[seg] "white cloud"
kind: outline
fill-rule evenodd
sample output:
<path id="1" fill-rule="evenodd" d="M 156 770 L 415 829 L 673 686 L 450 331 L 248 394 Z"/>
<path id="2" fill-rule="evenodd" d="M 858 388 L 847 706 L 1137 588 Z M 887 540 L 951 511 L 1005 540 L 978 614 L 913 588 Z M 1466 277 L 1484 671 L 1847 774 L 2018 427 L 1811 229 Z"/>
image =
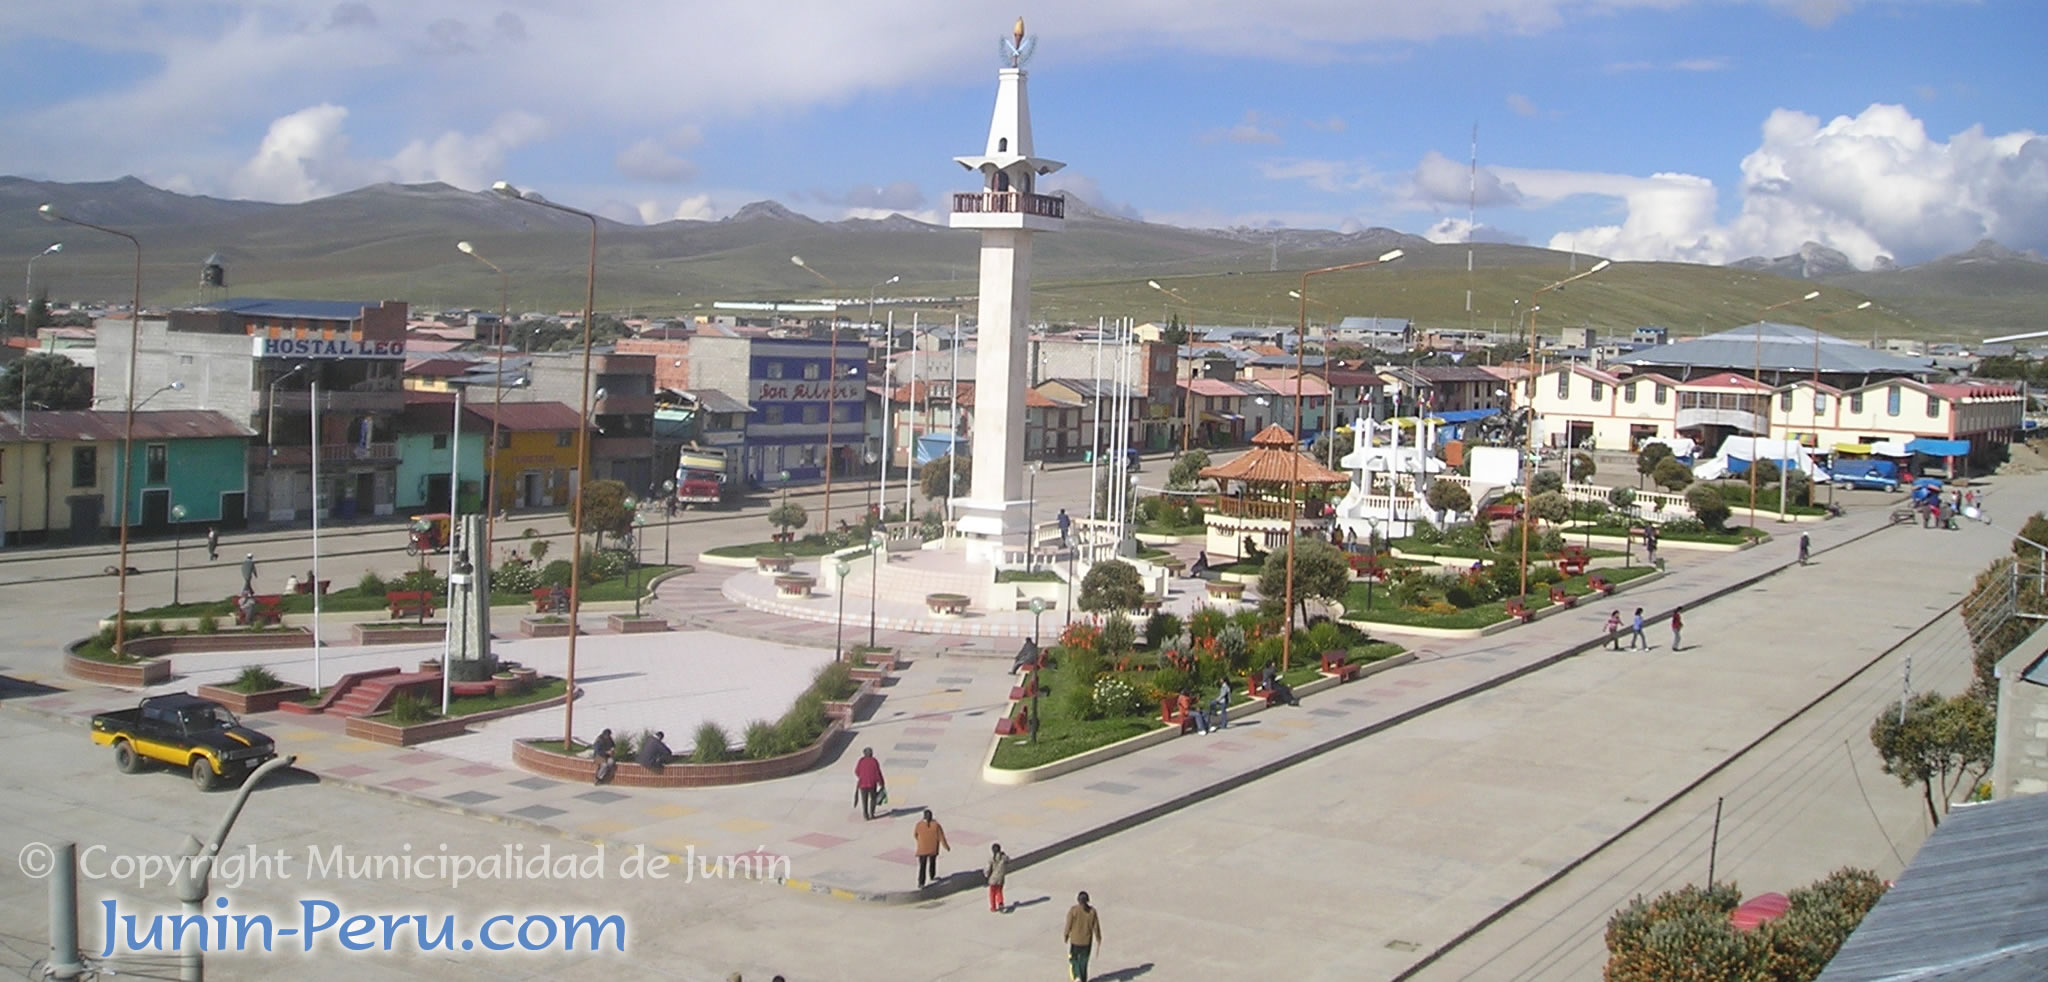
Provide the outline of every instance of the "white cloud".
<path id="1" fill-rule="evenodd" d="M 1668 71 L 1698 73 L 1715 72 L 1726 70 L 1732 67 L 1731 59 L 1721 56 L 1702 56 L 1685 58 L 1664 62 L 1638 60 L 1614 62 L 1604 66 L 1608 73 L 1624 73 L 1658 71 Z"/>
<path id="2" fill-rule="evenodd" d="M 1101 211 L 1120 217 L 1136 221 L 1147 220 L 1138 209 L 1128 203 L 1111 200 L 1104 192 L 1098 180 L 1084 173 L 1071 170 L 1063 170 L 1048 177 L 1042 188 L 1047 191 L 1062 191 Z"/>
<path id="3" fill-rule="evenodd" d="M 1359 191 L 1377 187 L 1380 182 L 1379 176 L 1368 166 L 1359 162 L 1306 158 L 1264 161 L 1257 165 L 1261 175 L 1269 180 L 1288 181 L 1300 181 L 1319 191 L 1338 193 Z"/>
<path id="4" fill-rule="evenodd" d="M 948 217 L 933 209 L 911 209 L 853 207 L 845 209 L 841 219 L 862 219 L 879 220 L 898 215 L 928 224 L 943 226 L 947 225 Z"/>
<path id="5" fill-rule="evenodd" d="M 899 211 L 908 214 L 922 208 L 927 202 L 927 196 L 916 183 L 909 181 L 897 181 L 886 185 L 861 185 L 842 191 L 813 190 L 792 195 L 800 200 L 809 200 L 848 207 L 850 218 L 855 210 L 865 213 L 876 212 L 883 217 L 890 213 Z"/>
<path id="6" fill-rule="evenodd" d="M 619 153 L 615 159 L 614 166 L 621 175 L 635 180 L 670 183 L 685 181 L 696 175 L 696 166 L 690 161 L 675 154 L 660 142 L 650 137 L 641 139 Z"/>
<path id="7" fill-rule="evenodd" d="M 376 181 L 443 182 L 474 191 L 490 185 L 500 173 L 506 152 L 540 136 L 546 128 L 536 116 L 515 112 L 505 114 L 479 135 L 448 131 L 432 139 L 415 140 L 386 161 L 353 158 L 344 125 L 349 113 L 345 107 L 324 103 L 274 119 L 256 151 L 227 182 L 228 193 L 252 199 L 295 202 L 331 194 Z"/>
<path id="8" fill-rule="evenodd" d="M 1346 120 L 1342 117 L 1333 115 L 1326 120 L 1309 120 L 1304 123 L 1309 129 L 1316 131 L 1338 133 L 1344 132 L 1347 128 Z"/>
<path id="9" fill-rule="evenodd" d="M 713 220 L 721 216 L 707 193 L 684 198 L 672 209 L 658 201 L 650 200 L 641 202 L 635 209 L 638 218 L 642 224 L 653 224 L 673 220 L 693 220 L 702 221 Z"/>
<path id="10" fill-rule="evenodd" d="M 239 196 L 270 201 L 300 202 L 335 192 L 337 172 L 345 163 L 348 142 L 342 128 L 349 111 L 343 107 L 325 103 L 296 111 L 273 121 L 254 155 L 233 179 L 233 192 Z"/>
<path id="11" fill-rule="evenodd" d="M 1432 205 L 1457 205 L 1472 204 L 1479 207 L 1512 206 L 1521 203 L 1523 193 L 1516 185 L 1503 179 L 1500 172 L 1494 167 L 1482 167 L 1474 174 L 1470 164 L 1454 161 L 1432 150 L 1419 163 L 1413 176 L 1413 197 L 1420 202 Z"/>
<path id="12" fill-rule="evenodd" d="M 1540 114 L 1540 110 L 1529 98 L 1520 93 L 1509 93 L 1506 98 L 1506 104 L 1511 111 L 1520 116 L 1527 117 L 1534 117 Z"/>
<path id="13" fill-rule="evenodd" d="M 1203 135 L 1203 142 L 1209 143 L 1224 142 L 1243 144 L 1278 144 L 1282 141 L 1275 128 L 1256 111 L 1247 110 L 1239 122 L 1231 126 L 1210 130 Z"/>
<path id="14" fill-rule="evenodd" d="M 1730 60 L 1724 57 L 1699 57 L 1682 59 L 1672 63 L 1671 67 L 1677 71 L 1698 73 L 1723 71 L 1732 66 Z"/>
<path id="15" fill-rule="evenodd" d="M 441 181 L 464 189 L 481 190 L 502 178 L 506 153 L 542 137 L 547 129 L 543 120 L 531 114 L 517 111 L 501 114 L 483 133 L 471 134 L 451 130 L 429 140 L 416 140 L 401 149 L 391 160 L 390 165 L 398 181 L 411 182 Z"/>
<path id="16" fill-rule="evenodd" d="M 1423 235 L 1431 241 L 1442 244 L 1482 243 L 1527 244 L 1527 237 L 1484 224 L 1474 225 L 1465 218 L 1445 217 L 1430 227 Z"/>

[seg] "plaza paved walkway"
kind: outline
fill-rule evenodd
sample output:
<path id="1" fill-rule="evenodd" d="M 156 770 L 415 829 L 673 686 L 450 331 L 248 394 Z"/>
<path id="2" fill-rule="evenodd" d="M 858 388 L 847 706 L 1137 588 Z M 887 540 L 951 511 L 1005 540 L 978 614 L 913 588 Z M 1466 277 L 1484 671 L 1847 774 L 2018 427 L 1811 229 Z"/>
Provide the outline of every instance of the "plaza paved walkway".
<path id="1" fill-rule="evenodd" d="M 789 856 L 792 886 L 850 898 L 902 900 L 916 897 L 909 828 L 921 808 L 931 807 L 946 825 L 955 851 L 940 862 L 953 887 L 969 885 L 989 842 L 1000 840 L 1021 865 L 1202 799 L 1595 645 L 1606 610 L 1603 605 L 1569 611 L 1493 637 L 1419 645 L 1420 662 L 1305 699 L 1303 707 L 1255 715 L 1216 735 L 1183 737 L 1062 777 L 1020 787 L 995 786 L 981 780 L 981 768 L 1010 684 L 1008 646 L 975 648 L 973 639 L 899 636 L 913 658 L 840 756 L 804 775 L 755 785 L 684 791 L 604 789 L 541 778 L 440 749 L 390 749 L 346 739 L 330 726 L 282 716 L 262 721 L 303 766 L 327 779 L 425 804 L 613 843 L 643 843 L 675 854 Z M 1623 595 L 1659 620 L 1678 604 L 1696 605 L 1767 576 L 1794 561 L 1792 536 L 1763 547 L 1697 564 Z M 833 628 L 742 611 L 715 596 L 716 575 L 671 579 L 659 606 L 687 624 L 704 624 L 728 635 L 801 642 Z M 874 747 L 889 777 L 894 813 L 870 824 L 852 806 L 851 758 L 863 746 Z M 108 690 L 83 690 L 9 702 L 14 706 L 76 717 L 107 706 Z M 1819 552 L 1881 529 L 1885 515 L 1873 513 L 1809 528 Z M 579 709 L 579 733 L 607 724 L 600 714 Z M 1667 631 L 1652 633 L 1660 647 L 1669 643 Z"/>

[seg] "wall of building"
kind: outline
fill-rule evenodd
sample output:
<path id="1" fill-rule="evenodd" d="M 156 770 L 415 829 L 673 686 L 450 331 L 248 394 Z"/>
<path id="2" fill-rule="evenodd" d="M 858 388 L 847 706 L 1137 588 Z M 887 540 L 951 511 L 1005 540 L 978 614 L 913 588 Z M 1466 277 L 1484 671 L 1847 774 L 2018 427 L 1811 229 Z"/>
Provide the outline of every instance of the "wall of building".
<path id="1" fill-rule="evenodd" d="M 577 469 L 576 442 L 573 431 L 513 431 L 500 429 L 500 449 L 491 458 L 494 486 L 498 489 L 496 507 L 501 510 L 532 508 L 565 507 L 569 502 L 573 487 L 572 473 Z"/>
<path id="2" fill-rule="evenodd" d="M 257 391 L 255 365 L 248 336 L 234 334 L 168 333 L 168 320 L 145 318 L 141 321 L 136 355 L 137 401 L 148 398 L 149 409 L 201 409 L 219 412 L 231 420 L 260 430 L 261 392 Z M 102 319 L 95 323 L 97 366 L 94 379 L 94 396 L 100 408 L 119 409 L 126 405 L 131 326 L 129 319 Z M 183 382 L 183 390 L 169 390 L 150 396 L 160 386 L 172 381 Z"/>
<path id="3" fill-rule="evenodd" d="M 429 501 L 427 493 L 431 477 L 448 475 L 451 462 L 448 433 L 407 433 L 398 437 L 400 459 L 395 476 L 394 500 L 398 510 L 445 511 L 449 507 L 448 498 L 439 496 Z M 466 511 L 482 492 L 482 484 L 486 472 L 485 451 L 488 438 L 487 425 L 473 428 L 474 419 L 464 419 L 465 427 L 460 439 L 459 494 Z"/>
<path id="4" fill-rule="evenodd" d="M 185 522 L 217 522 L 223 519 L 223 496 L 232 494 L 242 496 L 246 515 L 247 473 L 247 437 L 196 438 L 134 442 L 131 460 L 129 515 L 132 526 L 141 526 L 153 516 L 144 507 L 146 500 L 169 493 L 166 506 L 181 505 L 187 510 Z M 151 446 L 163 447 L 166 461 L 162 480 L 152 480 L 147 464 Z M 119 457 L 120 444 L 102 444 L 103 453 Z M 118 526 L 118 514 L 108 515 L 109 526 Z M 112 476 L 118 487 L 119 471 Z"/>

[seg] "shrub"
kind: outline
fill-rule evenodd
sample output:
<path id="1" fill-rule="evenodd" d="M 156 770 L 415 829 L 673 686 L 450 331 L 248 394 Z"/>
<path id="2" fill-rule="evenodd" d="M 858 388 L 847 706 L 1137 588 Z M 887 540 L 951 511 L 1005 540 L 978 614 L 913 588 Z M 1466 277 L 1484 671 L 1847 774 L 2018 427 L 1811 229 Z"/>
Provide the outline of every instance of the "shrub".
<path id="1" fill-rule="evenodd" d="M 1461 583 L 1447 588 L 1444 592 L 1445 601 L 1457 608 L 1462 609 L 1473 607 L 1479 602 L 1472 588 Z"/>
<path id="2" fill-rule="evenodd" d="M 1657 485 L 1669 491 L 1681 491 L 1693 482 L 1692 470 L 1675 458 L 1667 456 L 1657 462 L 1650 476 Z"/>
<path id="3" fill-rule="evenodd" d="M 1538 518 L 1546 522 L 1561 523 L 1571 517 L 1572 507 L 1571 502 L 1559 491 L 1548 491 L 1537 494 L 1531 501 L 1529 510 Z"/>
<path id="4" fill-rule="evenodd" d="M 242 668 L 234 680 L 228 687 L 244 693 L 252 693 L 275 689 L 282 686 L 282 681 L 266 667 L 261 665 L 249 665 Z"/>
<path id="5" fill-rule="evenodd" d="M 813 690 L 805 692 L 776 724 L 777 733 L 782 745 L 789 748 L 790 753 L 808 746 L 821 736 L 829 723 L 822 697 Z"/>
<path id="6" fill-rule="evenodd" d="M 570 561 L 557 559 L 546 564 L 539 576 L 539 586 L 552 587 L 558 586 L 566 587 L 570 584 L 572 573 L 572 565 Z"/>
<path id="7" fill-rule="evenodd" d="M 1693 511 L 1695 517 L 1709 529 L 1718 530 L 1723 528 L 1731 512 L 1719 491 L 1710 486 L 1701 486 L 1686 490 L 1686 501 Z"/>
<path id="8" fill-rule="evenodd" d="M 1067 673 L 1082 686 L 1091 686 L 1106 669 L 1105 660 L 1102 654 L 1092 649 L 1073 648 L 1065 656 Z"/>
<path id="9" fill-rule="evenodd" d="M 1462 485 L 1447 481 L 1438 481 L 1432 483 L 1425 495 L 1425 500 L 1432 509 L 1440 513 L 1463 513 L 1471 508 L 1471 497 L 1469 491 Z"/>
<path id="10" fill-rule="evenodd" d="M 1697 519 L 1688 517 L 1679 517 L 1663 522 L 1658 526 L 1661 531 L 1666 532 L 1689 534 L 1701 534 L 1708 531 L 1706 525 Z"/>
<path id="11" fill-rule="evenodd" d="M 1280 637 L 1263 638 L 1252 645 L 1248 668 L 1253 674 L 1262 672 L 1269 666 L 1277 666 L 1281 659 L 1284 644 Z"/>
<path id="12" fill-rule="evenodd" d="M 1617 487 L 1610 490 L 1608 497 L 1608 503 L 1614 510 L 1627 514 L 1633 506 L 1636 499 L 1635 490 L 1624 487 Z"/>
<path id="13" fill-rule="evenodd" d="M 550 549 L 550 541 L 543 539 L 536 539 L 531 543 L 530 550 L 531 559 L 533 563 L 542 563 Z M 527 531 L 530 535 L 535 531 L 529 528 Z"/>
<path id="14" fill-rule="evenodd" d="M 435 714 L 426 701 L 411 693 L 402 693 L 394 699 L 389 714 L 390 721 L 397 725 L 406 726 L 424 723 L 433 718 Z"/>
<path id="15" fill-rule="evenodd" d="M 217 618 L 210 613 L 200 615 L 197 620 L 198 633 L 207 634 L 214 633 L 219 630 L 219 623 Z"/>
<path id="16" fill-rule="evenodd" d="M 1563 488 L 1564 480 L 1563 476 L 1553 471 L 1538 471 L 1530 478 L 1529 489 L 1532 495 L 1541 495 L 1545 493 L 1559 491 Z"/>
<path id="17" fill-rule="evenodd" d="M 1579 451 L 1572 454 L 1569 460 L 1569 467 L 1571 478 L 1574 482 L 1584 482 L 1589 480 L 1597 471 L 1594 457 L 1589 453 Z"/>
<path id="18" fill-rule="evenodd" d="M 500 566 L 492 575 L 492 588 L 494 592 L 517 594 L 527 594 L 543 585 L 541 568 L 529 562 L 521 561 L 508 561 Z"/>
<path id="19" fill-rule="evenodd" d="M 812 690 L 818 693 L 827 701 L 842 701 L 851 697 L 858 688 L 860 683 L 851 677 L 852 664 L 842 661 L 835 661 L 820 668 L 813 677 Z"/>
<path id="20" fill-rule="evenodd" d="M 1229 623 L 1229 616 L 1225 611 L 1205 604 L 1196 608 L 1192 613 L 1188 621 L 1188 630 L 1194 640 L 1217 638 Z"/>
<path id="21" fill-rule="evenodd" d="M 1248 666 L 1250 649 L 1245 630 L 1236 624 L 1226 624 L 1216 636 L 1219 653 L 1226 664 L 1234 670 L 1241 670 Z"/>
<path id="22" fill-rule="evenodd" d="M 1463 523 L 1444 530 L 1440 535 L 1441 544 L 1450 547 L 1480 549 L 1488 548 L 1490 544 L 1487 538 L 1487 528 L 1483 525 L 1475 523 Z"/>
<path id="23" fill-rule="evenodd" d="M 1102 625 L 1101 645 L 1104 652 L 1111 655 L 1119 655 L 1130 652 L 1135 646 L 1136 630 L 1128 617 L 1120 609 L 1111 612 Z"/>
<path id="24" fill-rule="evenodd" d="M 376 597 L 381 597 L 388 592 L 386 580 L 380 575 L 373 571 L 366 571 L 359 580 L 356 587 L 357 591 L 365 596 Z"/>
<path id="25" fill-rule="evenodd" d="M 764 720 L 756 720 L 748 724 L 744 732 L 744 754 L 748 759 L 757 760 L 779 756 L 796 748 L 785 749 L 777 729 L 774 725 Z"/>
<path id="26" fill-rule="evenodd" d="M 694 763 L 719 763 L 731 759 L 732 752 L 728 735 L 725 730 L 713 721 L 705 720 L 695 731 L 694 744 L 690 759 Z"/>
<path id="27" fill-rule="evenodd" d="M 1541 586 L 1545 587 L 1563 582 L 1565 577 L 1561 571 L 1555 567 L 1546 565 L 1538 567 L 1532 570 L 1529 576 L 1531 586 Z"/>
<path id="28" fill-rule="evenodd" d="M 1096 704 L 1093 685 L 1089 684 L 1071 686 L 1061 693 L 1062 709 L 1066 715 L 1075 720 L 1089 720 L 1101 718 L 1101 713 Z"/>
<path id="29" fill-rule="evenodd" d="M 1428 544 L 1433 544 L 1443 540 L 1443 532 L 1426 518 L 1418 517 L 1413 522 L 1411 537 L 1419 543 Z"/>
<path id="30" fill-rule="evenodd" d="M 612 757 L 616 761 L 631 761 L 636 757 L 638 748 L 652 735 L 652 731 L 643 729 L 637 733 L 623 733 L 616 735 Z"/>
<path id="31" fill-rule="evenodd" d="M 1096 709 L 1105 716 L 1128 716 L 1140 714 L 1144 708 L 1144 698 L 1127 678 L 1120 675 L 1111 675 L 1097 681 L 1093 688 L 1092 697 Z"/>
<path id="32" fill-rule="evenodd" d="M 1135 567 L 1121 560 L 1109 560 L 1094 565 L 1084 577 L 1081 586 L 1081 596 L 1078 606 L 1086 612 L 1136 610 L 1145 596 L 1144 584 Z"/>
<path id="33" fill-rule="evenodd" d="M 1183 625 L 1181 619 L 1173 613 L 1162 611 L 1152 615 L 1147 619 L 1144 631 L 1146 645 L 1156 651 L 1166 642 L 1181 635 L 1183 631 Z"/>
<path id="34" fill-rule="evenodd" d="M 1148 685 L 1147 700 L 1154 701 L 1177 695 L 1184 690 L 1191 688 L 1196 679 L 1186 670 L 1168 665 L 1164 665 L 1147 674 L 1145 680 Z M 1141 710 L 1149 710 L 1150 706 L 1142 706 Z"/>
<path id="35" fill-rule="evenodd" d="M 808 512 L 801 504 L 785 499 L 770 509 L 766 517 L 769 523 L 776 528 L 778 532 L 789 532 L 803 527 L 808 521 Z"/>
<path id="36" fill-rule="evenodd" d="M 608 548 L 599 550 L 586 550 L 582 557 L 582 574 L 585 585 L 607 579 L 611 579 L 624 575 L 630 564 L 632 556 L 629 550 Z"/>
<path id="37" fill-rule="evenodd" d="M 1318 653 L 1343 647 L 1343 629 L 1336 622 L 1324 620 L 1311 625 L 1306 633 L 1307 648 Z"/>

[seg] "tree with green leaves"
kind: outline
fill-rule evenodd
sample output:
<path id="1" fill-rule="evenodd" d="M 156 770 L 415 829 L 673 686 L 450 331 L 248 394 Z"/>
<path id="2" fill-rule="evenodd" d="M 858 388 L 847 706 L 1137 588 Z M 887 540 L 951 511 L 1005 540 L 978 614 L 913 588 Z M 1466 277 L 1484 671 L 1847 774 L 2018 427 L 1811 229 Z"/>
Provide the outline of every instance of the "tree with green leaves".
<path id="1" fill-rule="evenodd" d="M 1636 464 L 1639 475 L 1639 489 L 1642 485 L 1642 479 L 1648 478 L 1654 479 L 1661 461 L 1674 457 L 1670 447 L 1663 443 L 1651 443 L 1643 446 L 1638 453 Z M 1663 482 L 1659 481 L 1660 487 Z"/>
<path id="2" fill-rule="evenodd" d="M 1201 479 L 1200 472 L 1210 466 L 1210 458 L 1206 451 L 1198 449 L 1191 449 L 1176 458 L 1169 471 L 1168 480 L 1168 488 L 1174 490 L 1195 490 Z"/>
<path id="3" fill-rule="evenodd" d="M 1686 489 L 1685 498 L 1697 519 L 1710 530 L 1722 530 L 1731 514 L 1731 510 L 1720 491 L 1710 484 L 1702 484 Z"/>
<path id="4" fill-rule="evenodd" d="M 1548 491 L 1536 495 L 1530 502 L 1530 510 L 1537 518 L 1552 524 L 1559 524 L 1571 518 L 1571 501 L 1561 491 Z"/>
<path id="5" fill-rule="evenodd" d="M 1350 570 L 1347 558 L 1334 547 L 1319 538 L 1297 536 L 1294 547 L 1293 594 L 1297 612 L 1305 623 L 1307 616 L 1307 601 L 1313 599 L 1328 604 L 1342 599 L 1348 592 L 1350 585 Z M 1286 549 L 1276 549 L 1267 556 L 1257 584 L 1263 606 L 1272 614 L 1283 614 L 1287 590 L 1288 556 Z"/>
<path id="6" fill-rule="evenodd" d="M 1902 714 L 1898 707 L 1888 707 L 1871 723 L 1870 740 L 1882 757 L 1885 772 L 1897 776 L 1903 785 L 1920 784 L 1931 821 L 1937 825 L 1960 789 L 1973 787 L 1991 767 L 1995 740 L 1995 718 L 1987 701 L 1967 693 L 1947 698 L 1932 692 L 1922 692 L 1907 701 Z"/>
<path id="7" fill-rule="evenodd" d="M 1564 483 L 1563 476 L 1553 471 L 1539 470 L 1530 478 L 1529 489 L 1532 494 L 1539 495 L 1544 493 L 1560 491 Z"/>
<path id="8" fill-rule="evenodd" d="M 1091 612 L 1136 610 L 1145 598 L 1145 588 L 1142 578 L 1134 566 L 1121 560 L 1106 560 L 1092 566 L 1082 580 L 1080 597 L 1077 604 L 1082 610 Z"/>
<path id="9" fill-rule="evenodd" d="M 1455 482 L 1439 480 L 1432 482 L 1425 493 L 1425 502 L 1441 516 L 1468 511 L 1472 505 L 1470 492 L 1464 485 Z"/>
<path id="10" fill-rule="evenodd" d="M 600 546 L 606 534 L 617 537 L 630 533 L 634 511 L 627 506 L 628 491 L 624 482 L 613 480 L 591 481 L 581 491 L 581 502 L 584 532 L 596 532 Z"/>
<path id="11" fill-rule="evenodd" d="M 1882 881 L 1871 871 L 1845 867 L 1818 881 L 1788 893 L 1786 915 L 1746 931 L 1735 929 L 1729 917 L 1743 900 L 1739 885 L 1723 881 L 1704 887 L 1695 884 L 1648 899 L 1638 896 L 1609 919 L 1605 939 L 1610 954 L 1602 977 L 1607 982 L 1764 982 L 1808 982 L 1816 978 L 1885 890 Z"/>
<path id="12" fill-rule="evenodd" d="M 950 455 L 927 463 L 920 471 L 920 491 L 926 498 L 936 500 L 945 499 L 949 493 L 948 473 L 952 475 L 950 488 L 952 496 L 963 496 L 969 493 L 971 474 L 971 460 Z"/>
<path id="13" fill-rule="evenodd" d="M 1655 463 L 1651 475 L 1652 480 L 1660 487 L 1673 492 L 1684 490 L 1694 481 L 1691 469 L 1674 457 L 1666 456 Z"/>
<path id="14" fill-rule="evenodd" d="M 1609 505 L 1624 516 L 1631 516 L 1636 499 L 1636 490 L 1623 487 L 1610 488 L 1607 498 Z"/>
<path id="15" fill-rule="evenodd" d="M 1572 482 L 1583 483 L 1589 481 L 1597 471 L 1595 460 L 1592 454 L 1582 451 L 1576 451 L 1571 454 L 1568 465 Z"/>
<path id="16" fill-rule="evenodd" d="M 1191 333 L 1181 320 L 1177 313 L 1170 317 L 1169 323 L 1162 330 L 1160 335 L 1162 342 L 1178 345 L 1185 345 L 1191 340 Z"/>
<path id="17" fill-rule="evenodd" d="M 75 410 L 91 408 L 94 372 L 64 356 L 55 354 L 33 353 L 18 360 L 0 376 L 0 408 L 19 408 L 22 403 L 22 386 L 26 384 L 28 401 L 32 409 L 57 410 Z"/>
<path id="18" fill-rule="evenodd" d="M 785 498 L 769 510 L 766 517 L 768 522 L 780 532 L 786 534 L 807 524 L 808 520 L 807 510 L 800 504 Z"/>

